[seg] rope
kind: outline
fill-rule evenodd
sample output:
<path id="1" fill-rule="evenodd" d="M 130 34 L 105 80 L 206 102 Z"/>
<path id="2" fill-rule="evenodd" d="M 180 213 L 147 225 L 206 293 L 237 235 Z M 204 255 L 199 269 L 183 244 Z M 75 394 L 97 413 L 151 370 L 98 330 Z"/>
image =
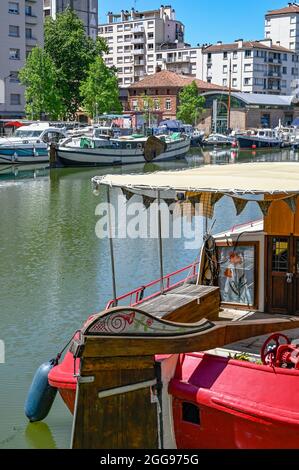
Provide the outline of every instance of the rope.
<path id="1" fill-rule="evenodd" d="M 61 351 L 62 352 L 59 352 L 54 360 L 55 361 L 55 365 L 57 365 L 58 364 L 60 360 L 62 355 L 68 346 L 69 346 L 78 332 L 79 334 L 81 330 L 77 330 L 72 337 L 64 347 Z"/>

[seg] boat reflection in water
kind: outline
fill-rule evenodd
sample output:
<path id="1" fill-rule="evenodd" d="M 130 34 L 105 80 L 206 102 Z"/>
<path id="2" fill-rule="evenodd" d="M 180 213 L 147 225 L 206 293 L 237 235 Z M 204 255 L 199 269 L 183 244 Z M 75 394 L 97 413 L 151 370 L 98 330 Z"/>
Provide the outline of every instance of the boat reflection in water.
<path id="1" fill-rule="evenodd" d="M 49 173 L 49 169 L 48 165 L 44 163 L 36 164 L 29 165 L 31 164 L 21 165 L 9 165 L 0 167 L 0 179 L 5 178 L 14 178 L 18 177 L 25 178 L 34 178 L 42 176 L 47 176 Z"/>

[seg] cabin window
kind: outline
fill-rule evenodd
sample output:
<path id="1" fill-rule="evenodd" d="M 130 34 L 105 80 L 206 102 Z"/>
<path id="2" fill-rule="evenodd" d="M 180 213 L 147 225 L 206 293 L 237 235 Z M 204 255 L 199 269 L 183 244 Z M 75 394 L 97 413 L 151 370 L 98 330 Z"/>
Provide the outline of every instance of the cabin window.
<path id="1" fill-rule="evenodd" d="M 286 238 L 273 238 L 272 245 L 272 271 L 277 272 L 288 272 L 288 254 L 289 248 L 288 239 Z"/>
<path id="2" fill-rule="evenodd" d="M 218 246 L 219 258 L 219 278 L 218 278 L 222 303 L 248 307 L 252 307 L 256 306 L 257 276 L 257 245 L 252 242 L 247 244 L 246 242 L 233 246 Z"/>
<path id="3" fill-rule="evenodd" d="M 199 407 L 191 403 L 186 402 L 182 402 L 182 420 L 193 424 L 200 425 L 200 411 Z"/>
<path id="4" fill-rule="evenodd" d="M 142 149 L 143 148 L 141 143 L 138 143 L 137 146 L 138 149 Z"/>
<path id="5" fill-rule="evenodd" d="M 131 144 L 127 144 L 126 147 L 127 149 L 131 149 L 132 147 L 132 145 Z"/>

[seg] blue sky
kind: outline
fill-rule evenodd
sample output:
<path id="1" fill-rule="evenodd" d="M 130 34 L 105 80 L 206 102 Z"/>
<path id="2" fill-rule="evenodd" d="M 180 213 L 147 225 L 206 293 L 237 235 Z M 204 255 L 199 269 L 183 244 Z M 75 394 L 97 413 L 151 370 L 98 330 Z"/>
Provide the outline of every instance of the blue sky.
<path id="1" fill-rule="evenodd" d="M 175 8 L 178 19 L 185 23 L 186 27 L 186 42 L 190 42 L 193 46 L 199 43 L 209 42 L 213 43 L 219 40 L 226 42 L 233 41 L 238 38 L 249 39 L 262 39 L 264 30 L 264 15 L 267 10 L 281 8 L 287 5 L 287 0 L 251 0 L 247 1 L 241 0 L 174 0 L 170 1 L 154 0 L 117 0 L 99 0 L 100 16 L 100 21 L 105 23 L 105 14 L 110 10 L 117 12 L 123 9 L 128 10 L 135 6 L 139 11 L 150 8 L 157 8 L 162 4 L 166 5 L 170 4 Z"/>

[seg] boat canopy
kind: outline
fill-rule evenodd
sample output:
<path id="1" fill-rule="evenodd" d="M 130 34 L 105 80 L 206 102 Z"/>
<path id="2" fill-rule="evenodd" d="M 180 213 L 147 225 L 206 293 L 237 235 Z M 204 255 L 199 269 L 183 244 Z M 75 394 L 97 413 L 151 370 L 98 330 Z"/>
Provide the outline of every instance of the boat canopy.
<path id="1" fill-rule="evenodd" d="M 111 187 L 116 187 L 126 189 L 142 195 L 152 192 L 173 190 L 177 192 L 198 193 L 214 193 L 244 195 L 249 194 L 299 194 L 299 167 L 298 163 L 288 162 L 270 162 L 268 163 L 248 163 L 222 166 L 212 165 L 191 169 L 159 172 L 145 174 L 113 175 L 97 176 L 92 179 L 94 186 L 105 185 Z"/>

